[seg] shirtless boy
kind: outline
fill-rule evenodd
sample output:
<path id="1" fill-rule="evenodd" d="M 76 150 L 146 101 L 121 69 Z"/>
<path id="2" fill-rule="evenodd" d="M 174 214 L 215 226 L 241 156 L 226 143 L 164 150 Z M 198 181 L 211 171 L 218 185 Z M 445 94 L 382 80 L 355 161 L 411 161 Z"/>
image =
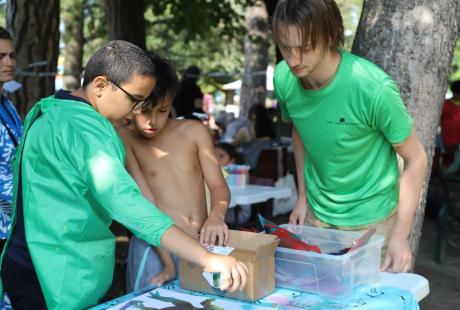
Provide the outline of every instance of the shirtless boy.
<path id="1" fill-rule="evenodd" d="M 157 68 L 157 84 L 151 96 L 152 104 L 133 114 L 132 125 L 118 131 L 125 144 L 127 156 L 127 168 L 141 189 L 144 196 L 170 216 L 178 226 L 205 245 L 212 244 L 226 245 L 228 239 L 228 229 L 224 221 L 229 202 L 229 191 L 215 155 L 211 138 L 206 128 L 200 122 L 192 120 L 177 120 L 169 118 L 170 111 L 177 86 L 177 78 L 174 70 L 169 63 L 155 55 L 150 55 Z M 153 248 L 142 240 L 133 236 L 130 242 L 127 273 L 127 291 L 141 288 L 151 283 L 159 285 L 174 278 L 176 274 L 174 261 L 169 253 L 159 248 Z M 211 195 L 211 212 L 207 215 L 205 188 L 205 182 L 209 188 Z"/>

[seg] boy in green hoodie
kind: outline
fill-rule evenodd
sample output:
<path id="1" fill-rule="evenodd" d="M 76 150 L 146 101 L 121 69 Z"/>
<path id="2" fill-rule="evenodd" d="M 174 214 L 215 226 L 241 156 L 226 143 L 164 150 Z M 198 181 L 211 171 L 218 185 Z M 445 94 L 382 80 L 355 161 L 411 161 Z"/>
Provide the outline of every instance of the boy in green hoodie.
<path id="1" fill-rule="evenodd" d="M 156 208 L 144 198 L 133 180 L 125 169 L 125 149 L 115 130 L 125 116 L 147 104 L 147 99 L 155 87 L 155 67 L 145 52 L 133 44 L 123 41 L 111 41 L 100 48 L 89 60 L 85 70 L 83 87 L 71 93 L 61 91 L 38 102 L 28 114 L 25 123 L 24 132 L 14 163 L 13 227 L 2 257 L 1 274 L 4 288 L 11 300 L 14 309 L 83 309 L 97 304 L 111 285 L 114 262 L 115 239 L 109 228 L 112 219 L 122 223 L 138 237 L 153 245 L 160 246 L 181 257 L 203 266 L 207 271 L 220 272 L 224 280 L 221 288 L 233 290 L 244 287 L 247 276 L 247 268 L 235 259 L 209 253 L 196 241 L 175 226 L 171 218 Z"/>

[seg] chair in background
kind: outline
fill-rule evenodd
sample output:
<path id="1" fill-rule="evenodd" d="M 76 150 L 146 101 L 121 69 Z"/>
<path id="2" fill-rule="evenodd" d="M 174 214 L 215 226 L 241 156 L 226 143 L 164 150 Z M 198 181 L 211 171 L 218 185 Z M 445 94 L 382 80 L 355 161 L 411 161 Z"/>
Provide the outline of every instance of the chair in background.
<path id="1" fill-rule="evenodd" d="M 262 150 L 259 156 L 255 169 L 250 171 L 249 184 L 269 186 L 274 186 L 276 181 L 281 177 L 286 175 L 288 170 L 288 153 L 286 147 L 278 147 L 274 148 Z M 272 219 L 273 199 L 271 199 L 265 202 L 253 205 L 251 219 L 253 221 L 257 213 L 261 213 L 265 218 Z"/>
<path id="2" fill-rule="evenodd" d="M 445 261 L 446 244 L 456 248 L 460 248 L 460 145 L 458 145 L 453 151 L 453 161 L 445 168 L 441 172 L 441 182 L 445 192 L 443 205 L 439 213 L 437 223 L 437 235 L 435 261 L 441 264 Z M 441 163 L 441 167 L 445 166 Z"/>
<path id="3" fill-rule="evenodd" d="M 251 179 L 255 182 L 264 182 L 263 179 L 265 179 L 267 183 L 262 185 L 269 185 L 273 186 L 276 181 L 279 177 L 285 176 L 288 170 L 288 153 L 286 147 L 278 147 L 274 148 L 262 150 L 260 154 L 255 168 L 250 173 Z M 271 182 L 271 184 L 266 184 Z"/>

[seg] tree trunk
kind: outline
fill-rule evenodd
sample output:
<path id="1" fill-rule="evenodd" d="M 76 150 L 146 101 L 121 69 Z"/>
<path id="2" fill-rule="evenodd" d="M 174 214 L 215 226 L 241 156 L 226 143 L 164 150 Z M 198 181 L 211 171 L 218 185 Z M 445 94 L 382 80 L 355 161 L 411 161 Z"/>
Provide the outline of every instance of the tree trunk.
<path id="1" fill-rule="evenodd" d="M 81 80 L 84 42 L 83 25 L 84 18 L 83 11 L 86 0 L 75 1 L 73 0 L 64 0 L 62 4 L 62 15 L 61 13 L 65 28 L 63 35 L 63 40 L 65 45 L 64 50 L 64 65 L 63 88 L 71 91 L 81 87 Z"/>
<path id="2" fill-rule="evenodd" d="M 146 26 L 144 17 L 144 13 L 146 9 L 146 1 L 142 0 L 124 1 L 126 0 L 105 0 L 106 12 L 107 12 L 109 40 L 125 40 L 131 42 L 144 49 L 146 48 Z"/>
<path id="3" fill-rule="evenodd" d="M 33 104 L 34 104 L 41 98 L 53 94 L 55 90 L 55 78 L 59 48 L 59 15 L 60 11 L 59 0 L 8 0 L 6 10 L 7 28 L 15 41 L 16 47 L 18 72 L 17 79 L 24 87 L 12 96 L 12 99 L 16 104 L 20 114 L 23 118 Z"/>
<path id="4" fill-rule="evenodd" d="M 265 4 L 267 8 L 268 16 L 269 29 L 271 29 L 272 19 L 274 12 L 278 3 L 278 0 L 264 0 Z M 275 44 L 274 43 L 275 53 L 275 60 L 276 64 L 283 60 L 282 54 L 281 53 L 277 45 Z"/>
<path id="5" fill-rule="evenodd" d="M 360 21 L 353 46 L 353 52 L 374 62 L 386 71 L 397 83 L 400 87 L 402 98 L 414 120 L 418 135 L 427 152 L 430 172 L 435 140 L 435 135 L 439 120 L 442 105 L 444 101 L 459 25 L 459 19 L 460 5 L 458 0 L 404 0 L 365 0 Z M 425 202 L 429 175 L 427 177 L 411 231 L 410 244 L 414 257 L 417 252 L 423 222 Z"/>
<path id="6" fill-rule="evenodd" d="M 245 41 L 244 46 L 245 54 L 244 73 L 242 81 L 240 100 L 240 115 L 246 115 L 251 106 L 257 103 L 264 104 L 266 95 L 266 71 L 268 64 L 268 43 L 267 39 L 268 31 L 268 16 L 264 1 L 255 1 L 254 5 L 246 9 L 245 18 L 248 32 L 245 37 Z"/>

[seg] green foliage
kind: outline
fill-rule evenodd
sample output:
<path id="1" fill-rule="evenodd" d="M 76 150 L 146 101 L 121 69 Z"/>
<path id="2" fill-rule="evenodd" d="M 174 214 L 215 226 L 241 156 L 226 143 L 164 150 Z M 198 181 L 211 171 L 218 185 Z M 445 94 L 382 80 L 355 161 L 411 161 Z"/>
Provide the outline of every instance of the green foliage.
<path id="1" fill-rule="evenodd" d="M 196 0 L 198 1 L 156 1 L 151 9 L 147 10 L 145 16 L 147 23 L 147 48 L 170 60 L 180 73 L 188 66 L 193 64 L 199 66 L 202 72 L 201 86 L 208 92 L 214 91 L 220 83 L 230 82 L 236 78 L 236 74 L 242 71 L 244 57 L 243 46 L 244 34 L 243 5 L 245 1 L 241 0 L 232 1 L 228 0 L 206 1 Z M 212 77 L 206 74 L 213 72 Z"/>
<path id="2" fill-rule="evenodd" d="M 153 1 L 151 9 L 154 16 L 164 16 L 167 20 L 168 26 L 174 33 L 182 35 L 184 40 L 187 41 L 212 34 L 212 28 L 216 26 L 220 27 L 222 32 L 231 37 L 234 37 L 241 33 L 243 29 L 240 21 L 242 18 L 242 8 L 250 1 L 246 0 L 196 0 L 192 1 L 176 0 L 165 0 L 161 1 Z"/>
<path id="3" fill-rule="evenodd" d="M 358 25 L 363 3 L 363 0 L 336 0 L 342 15 L 344 26 L 345 38 L 344 49 L 351 50 L 352 45 L 356 31 Z"/>
<path id="4" fill-rule="evenodd" d="M 92 55 L 102 44 L 106 42 L 108 38 L 107 17 L 103 0 L 85 0 L 84 19 L 84 39 L 85 37 L 84 51 L 83 64 L 87 64 L 86 63 L 90 55 Z"/>
<path id="5" fill-rule="evenodd" d="M 6 0 L 0 0 L 0 26 L 5 28 L 6 26 Z"/>
<path id="6" fill-rule="evenodd" d="M 83 5 L 83 16 L 84 20 L 83 24 L 84 42 L 83 65 L 87 63 L 88 57 L 107 40 L 107 21 L 104 3 L 103 0 L 79 0 Z M 75 10 L 75 4 L 76 0 L 61 0 L 61 21 L 64 25 L 68 24 L 71 28 L 79 16 L 75 14 L 80 14 L 80 10 Z M 70 34 L 66 33 L 65 27 L 61 27 L 61 37 L 64 44 L 68 43 Z"/>
<path id="7" fill-rule="evenodd" d="M 460 40 L 458 39 L 457 38 L 456 47 L 454 53 L 454 57 L 452 65 L 452 72 L 450 77 L 450 81 L 460 80 Z"/>

